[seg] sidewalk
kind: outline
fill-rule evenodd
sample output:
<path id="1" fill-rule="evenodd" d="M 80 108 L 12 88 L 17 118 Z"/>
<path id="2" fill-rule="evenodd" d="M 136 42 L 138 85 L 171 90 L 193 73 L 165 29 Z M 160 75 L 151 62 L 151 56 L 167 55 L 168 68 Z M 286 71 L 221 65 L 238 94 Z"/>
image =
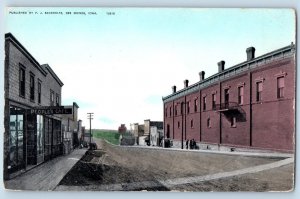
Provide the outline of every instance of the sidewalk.
<path id="1" fill-rule="evenodd" d="M 4 182 L 6 189 L 17 190 L 25 190 L 46 191 L 50 191 L 55 189 L 58 184 L 66 174 L 81 158 L 85 153 L 88 149 L 76 149 L 70 154 L 65 156 L 61 156 L 54 159 L 50 161 L 46 162 L 19 176 L 13 179 Z"/>

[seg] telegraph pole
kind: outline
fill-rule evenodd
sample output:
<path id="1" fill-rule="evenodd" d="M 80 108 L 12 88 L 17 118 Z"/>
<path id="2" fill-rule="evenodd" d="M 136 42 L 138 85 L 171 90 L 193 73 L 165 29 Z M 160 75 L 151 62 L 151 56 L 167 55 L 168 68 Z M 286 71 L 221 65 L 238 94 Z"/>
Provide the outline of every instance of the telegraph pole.
<path id="1" fill-rule="evenodd" d="M 91 126 L 91 120 L 94 118 L 92 118 L 94 113 L 86 113 L 88 114 L 88 118 L 90 121 L 90 144 L 91 142 L 92 135 Z"/>

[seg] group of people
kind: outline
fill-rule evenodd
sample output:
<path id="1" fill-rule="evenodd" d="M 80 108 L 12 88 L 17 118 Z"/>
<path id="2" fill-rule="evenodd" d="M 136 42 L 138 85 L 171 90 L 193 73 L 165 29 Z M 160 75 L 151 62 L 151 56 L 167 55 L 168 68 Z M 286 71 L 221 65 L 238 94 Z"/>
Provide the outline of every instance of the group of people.
<path id="1" fill-rule="evenodd" d="M 191 139 L 193 140 L 187 140 L 186 143 L 186 149 L 195 149 L 199 148 L 197 147 L 195 139 Z"/>

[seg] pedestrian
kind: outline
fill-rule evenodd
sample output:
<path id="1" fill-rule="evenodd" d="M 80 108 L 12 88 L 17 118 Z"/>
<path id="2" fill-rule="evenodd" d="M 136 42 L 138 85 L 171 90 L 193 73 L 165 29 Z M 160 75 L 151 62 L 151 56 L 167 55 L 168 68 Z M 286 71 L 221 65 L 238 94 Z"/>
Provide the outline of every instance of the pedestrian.
<path id="1" fill-rule="evenodd" d="M 187 138 L 186 145 L 186 149 L 188 149 L 189 140 Z"/>
<path id="2" fill-rule="evenodd" d="M 190 145 L 190 149 L 193 149 L 193 140 L 190 140 L 190 144 L 188 145 Z"/>

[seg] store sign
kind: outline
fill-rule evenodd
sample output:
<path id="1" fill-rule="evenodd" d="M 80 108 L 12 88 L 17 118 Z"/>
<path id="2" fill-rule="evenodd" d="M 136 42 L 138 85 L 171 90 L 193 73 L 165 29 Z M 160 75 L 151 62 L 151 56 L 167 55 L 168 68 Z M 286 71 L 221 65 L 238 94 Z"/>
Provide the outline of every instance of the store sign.
<path id="1" fill-rule="evenodd" d="M 30 113 L 33 114 L 47 115 L 60 114 L 72 114 L 72 108 L 66 108 L 63 106 L 50 106 L 48 107 L 38 107 L 30 110 Z"/>

